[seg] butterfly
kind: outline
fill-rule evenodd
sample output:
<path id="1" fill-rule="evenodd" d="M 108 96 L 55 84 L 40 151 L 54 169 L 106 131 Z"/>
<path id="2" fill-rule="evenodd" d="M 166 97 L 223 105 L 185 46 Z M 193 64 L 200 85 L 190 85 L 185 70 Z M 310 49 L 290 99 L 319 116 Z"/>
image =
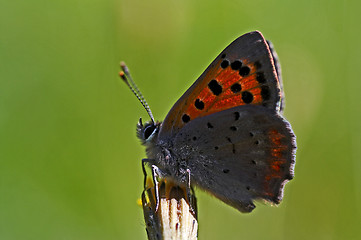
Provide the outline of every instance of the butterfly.
<path id="1" fill-rule="evenodd" d="M 151 168 L 154 181 L 157 177 L 168 178 L 190 190 L 191 186 L 196 186 L 206 191 L 241 212 L 250 212 L 255 208 L 254 200 L 263 200 L 275 204 L 279 204 L 283 197 L 283 190 L 285 183 L 294 177 L 294 170 L 296 146 L 296 140 L 290 124 L 282 117 L 284 96 L 281 80 L 281 73 L 277 55 L 271 43 L 265 40 L 261 32 L 255 31 L 240 36 L 221 52 L 203 73 L 173 106 L 167 115 L 163 122 L 156 122 L 144 98 L 131 78 L 127 67 L 122 63 L 123 70 L 120 75 L 147 110 L 152 121 L 144 124 L 140 118 L 137 128 L 137 135 L 146 149 L 147 158 L 143 160 L 143 172 L 145 164 Z"/>

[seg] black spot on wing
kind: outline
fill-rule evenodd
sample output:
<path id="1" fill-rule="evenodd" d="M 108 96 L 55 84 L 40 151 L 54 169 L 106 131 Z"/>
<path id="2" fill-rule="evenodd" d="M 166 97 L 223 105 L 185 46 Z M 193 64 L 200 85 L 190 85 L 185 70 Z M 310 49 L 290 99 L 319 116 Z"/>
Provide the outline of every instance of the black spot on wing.
<path id="1" fill-rule="evenodd" d="M 271 95 L 270 92 L 270 88 L 267 86 L 263 86 L 261 89 L 261 95 L 263 99 L 263 100 L 267 100 L 270 99 Z"/>
<path id="2" fill-rule="evenodd" d="M 182 120 L 185 124 L 186 123 L 190 121 L 190 119 L 189 115 L 185 114 L 182 116 Z"/>
<path id="3" fill-rule="evenodd" d="M 230 64 L 228 60 L 226 59 L 222 61 L 221 66 L 223 69 L 227 68 L 229 65 Z"/>
<path id="4" fill-rule="evenodd" d="M 233 126 L 231 126 L 230 129 L 232 131 L 237 131 L 237 127 Z"/>
<path id="5" fill-rule="evenodd" d="M 263 72 L 257 72 L 256 76 L 256 80 L 260 83 L 265 83 L 266 81 L 265 77 Z"/>
<path id="6" fill-rule="evenodd" d="M 194 102 L 195 107 L 199 110 L 203 110 L 204 108 L 204 102 L 199 99 L 196 99 L 195 104 Z"/>
<path id="7" fill-rule="evenodd" d="M 247 104 L 251 103 L 253 100 L 253 94 L 247 91 L 243 91 L 245 92 L 242 92 L 242 100 Z"/>
<path id="8" fill-rule="evenodd" d="M 240 113 L 238 112 L 234 112 L 235 121 L 239 120 L 240 117 Z"/>
<path id="9" fill-rule="evenodd" d="M 260 69 L 262 66 L 262 64 L 258 61 L 257 60 L 254 64 L 257 69 Z"/>
<path id="10" fill-rule="evenodd" d="M 250 68 L 246 66 L 242 67 L 241 67 L 239 71 L 239 75 L 242 77 L 243 77 L 247 76 L 250 72 Z"/>
<path id="11" fill-rule="evenodd" d="M 231 63 L 231 68 L 234 70 L 239 70 L 241 68 L 242 64 L 242 62 L 238 60 L 235 60 L 235 61 Z"/>
<path id="12" fill-rule="evenodd" d="M 231 90 L 233 93 L 237 93 L 241 91 L 242 89 L 241 85 L 239 83 L 235 83 L 231 86 Z"/>
<path id="13" fill-rule="evenodd" d="M 217 82 L 219 81 L 212 79 L 214 80 L 212 80 L 208 83 L 208 87 L 214 95 L 218 96 L 219 95 L 222 93 L 222 86 Z"/>

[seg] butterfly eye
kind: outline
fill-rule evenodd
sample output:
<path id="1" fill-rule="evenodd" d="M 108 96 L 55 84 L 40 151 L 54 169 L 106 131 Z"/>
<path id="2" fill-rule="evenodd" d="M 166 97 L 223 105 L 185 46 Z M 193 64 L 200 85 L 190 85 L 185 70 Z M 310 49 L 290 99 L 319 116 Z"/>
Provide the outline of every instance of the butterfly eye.
<path id="1" fill-rule="evenodd" d="M 156 126 L 152 124 L 148 125 L 144 127 L 144 132 L 143 137 L 144 135 L 144 140 L 147 140 L 153 133 L 156 129 Z"/>

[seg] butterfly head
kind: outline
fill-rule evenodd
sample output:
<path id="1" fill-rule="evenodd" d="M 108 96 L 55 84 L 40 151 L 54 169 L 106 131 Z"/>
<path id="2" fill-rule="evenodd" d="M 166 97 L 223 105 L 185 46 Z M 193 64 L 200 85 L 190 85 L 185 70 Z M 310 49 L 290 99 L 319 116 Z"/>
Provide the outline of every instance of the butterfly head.
<path id="1" fill-rule="evenodd" d="M 155 140 L 158 134 L 160 126 L 160 123 L 151 121 L 146 123 L 143 126 L 142 119 L 140 118 L 138 123 L 137 126 L 137 137 L 141 140 L 143 145 L 146 145 Z"/>

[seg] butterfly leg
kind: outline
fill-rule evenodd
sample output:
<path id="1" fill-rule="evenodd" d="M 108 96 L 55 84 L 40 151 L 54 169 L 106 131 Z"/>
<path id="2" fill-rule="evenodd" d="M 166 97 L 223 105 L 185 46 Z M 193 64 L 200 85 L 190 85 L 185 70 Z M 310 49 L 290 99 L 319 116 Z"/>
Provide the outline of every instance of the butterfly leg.
<path id="1" fill-rule="evenodd" d="M 153 164 L 155 160 L 151 159 L 142 159 L 142 169 L 144 176 L 144 188 L 146 188 L 147 174 L 145 167 L 146 164 L 149 163 L 151 164 L 152 175 L 152 179 L 154 184 L 154 189 L 156 201 L 156 207 L 155 212 L 157 212 L 159 205 L 160 200 L 159 199 L 159 184 L 157 178 L 159 176 L 160 170 L 157 166 Z"/>
<path id="2" fill-rule="evenodd" d="M 159 207 L 160 200 L 159 195 L 159 186 L 158 188 L 159 184 L 157 178 L 159 176 L 158 173 L 160 171 L 158 167 L 155 165 L 151 165 L 152 171 L 152 176 L 154 185 L 154 189 L 156 201 L 156 205 L 155 212 L 157 212 Z"/>
<path id="3" fill-rule="evenodd" d="M 145 167 L 146 163 L 150 162 L 150 159 L 142 159 L 142 169 L 144 177 L 144 181 L 143 185 L 144 189 L 146 188 L 147 174 Z"/>
<path id="4" fill-rule="evenodd" d="M 144 177 L 144 181 L 143 185 L 145 185 L 142 187 L 146 188 L 147 174 L 145 167 L 148 162 L 152 167 L 154 164 L 154 160 L 152 159 L 142 159 L 142 169 Z"/>
<path id="5" fill-rule="evenodd" d="M 195 209 L 193 209 L 194 204 L 193 200 L 193 196 L 191 192 L 192 191 L 191 184 L 191 176 L 190 169 L 187 168 L 186 173 L 187 171 L 186 188 L 186 192 L 190 208 L 191 212 L 195 215 L 196 213 Z"/>

